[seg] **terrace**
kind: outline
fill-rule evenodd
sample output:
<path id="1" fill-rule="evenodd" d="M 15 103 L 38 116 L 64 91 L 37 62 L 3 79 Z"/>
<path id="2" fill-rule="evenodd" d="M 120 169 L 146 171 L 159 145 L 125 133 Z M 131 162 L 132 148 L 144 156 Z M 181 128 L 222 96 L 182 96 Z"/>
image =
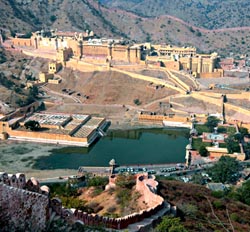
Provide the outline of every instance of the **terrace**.
<path id="1" fill-rule="evenodd" d="M 100 126 L 103 121 L 103 118 L 99 118 L 93 117 L 87 121 L 84 125 L 84 127 L 88 127 L 91 128 Z"/>
<path id="2" fill-rule="evenodd" d="M 43 127 L 50 126 L 54 126 L 58 127 L 61 126 L 69 120 L 70 120 L 70 115 L 60 114 L 44 114 L 36 113 L 29 117 L 25 119 L 24 124 L 28 121 L 33 120 L 39 122 L 39 124 Z"/>
<path id="3" fill-rule="evenodd" d="M 76 137 L 80 138 L 85 137 L 85 138 L 89 136 L 95 129 L 90 127 L 81 126 L 72 136 L 72 137 Z"/>

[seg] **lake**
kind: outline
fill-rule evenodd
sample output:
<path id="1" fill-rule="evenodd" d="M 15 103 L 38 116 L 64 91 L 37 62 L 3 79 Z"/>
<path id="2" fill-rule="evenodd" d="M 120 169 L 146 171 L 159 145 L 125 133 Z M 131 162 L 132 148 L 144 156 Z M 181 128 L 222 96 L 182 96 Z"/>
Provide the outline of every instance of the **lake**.
<path id="1" fill-rule="evenodd" d="M 33 169 L 76 169 L 80 166 L 108 166 L 111 159 L 114 158 L 119 165 L 142 164 L 149 164 L 172 163 L 185 162 L 185 148 L 188 143 L 189 129 L 173 128 L 158 128 L 156 129 L 146 129 L 124 130 L 114 130 L 108 131 L 107 136 L 103 137 L 97 141 L 90 148 L 72 147 L 57 147 L 50 150 L 50 154 L 45 156 L 40 156 L 33 161 Z"/>

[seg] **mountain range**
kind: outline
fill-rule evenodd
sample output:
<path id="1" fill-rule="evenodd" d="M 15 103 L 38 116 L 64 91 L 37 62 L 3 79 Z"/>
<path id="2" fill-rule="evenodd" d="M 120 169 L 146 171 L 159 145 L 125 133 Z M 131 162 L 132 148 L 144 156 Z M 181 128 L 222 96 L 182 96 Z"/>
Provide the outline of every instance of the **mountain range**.
<path id="1" fill-rule="evenodd" d="M 222 55 L 227 55 L 230 53 L 241 55 L 250 52 L 250 18 L 250 3 L 246 0 L 237 1 L 233 0 L 222 1 L 220 0 L 194 0 L 188 1 L 180 0 L 176 1 L 170 0 L 91 0 L 0 0 L 0 27 L 11 32 L 17 32 L 24 33 L 37 30 L 51 28 L 66 31 L 74 31 L 93 30 L 96 36 L 121 38 L 121 37 L 139 42 L 168 43 L 179 46 L 196 46 L 200 52 L 217 52 Z"/>

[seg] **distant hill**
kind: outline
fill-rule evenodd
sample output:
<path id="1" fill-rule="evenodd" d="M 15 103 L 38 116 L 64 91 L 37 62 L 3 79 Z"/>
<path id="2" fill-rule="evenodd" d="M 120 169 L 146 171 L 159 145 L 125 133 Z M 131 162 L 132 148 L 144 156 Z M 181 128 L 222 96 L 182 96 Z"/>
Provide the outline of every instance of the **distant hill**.
<path id="1" fill-rule="evenodd" d="M 146 17 L 155 17 L 165 15 L 169 15 L 174 16 L 196 26 L 211 29 L 238 27 L 249 26 L 250 24 L 250 5 L 248 0 L 228 0 L 224 1 L 218 0 L 194 0 L 190 1 L 182 0 L 175 1 L 171 0 L 104 0 L 100 2 L 109 7 L 115 7 L 124 9 Z"/>
<path id="2" fill-rule="evenodd" d="M 191 1 L 153 0 L 104 0 L 100 1 L 94 0 L 41 0 L 37 1 L 25 0 L 0 0 L 0 27 L 13 32 L 28 32 L 42 29 L 51 28 L 66 31 L 72 31 L 93 30 L 98 36 L 119 38 L 121 37 L 141 42 L 168 43 L 180 46 L 184 46 L 191 45 L 197 47 L 200 52 L 211 52 L 216 51 L 220 54 L 227 55 L 232 52 L 236 54 L 250 53 L 250 27 L 240 27 L 250 25 L 250 17 L 247 11 L 250 6 L 246 0 L 237 1 L 229 0 L 225 1 L 215 0 L 208 1 L 196 0 Z M 225 28 L 223 29 L 209 30 L 206 28 Z M 222 8 L 227 10 L 222 12 Z"/>

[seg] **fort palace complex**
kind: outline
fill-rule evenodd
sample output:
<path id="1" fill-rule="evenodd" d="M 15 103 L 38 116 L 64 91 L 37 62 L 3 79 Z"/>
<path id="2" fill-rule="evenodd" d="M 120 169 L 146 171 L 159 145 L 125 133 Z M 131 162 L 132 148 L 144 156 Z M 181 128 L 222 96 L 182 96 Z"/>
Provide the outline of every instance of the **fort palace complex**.
<path id="1" fill-rule="evenodd" d="M 218 67 L 218 57 L 216 53 L 209 55 L 197 54 L 195 47 L 178 47 L 170 45 L 156 45 L 148 43 L 140 44 L 136 44 L 120 39 L 93 39 L 93 32 L 77 33 L 58 33 L 46 38 L 43 32 L 35 32 L 31 38 L 19 38 L 17 37 L 12 39 L 12 45 L 20 47 L 30 47 L 34 49 L 47 50 L 52 50 L 57 51 L 57 60 L 66 65 L 66 62 L 71 56 L 78 60 L 83 60 L 87 61 L 93 59 L 97 62 L 102 63 L 106 63 L 110 65 L 115 64 L 153 64 L 177 71 L 182 70 L 190 71 L 196 77 L 219 77 L 223 76 L 223 70 Z"/>

